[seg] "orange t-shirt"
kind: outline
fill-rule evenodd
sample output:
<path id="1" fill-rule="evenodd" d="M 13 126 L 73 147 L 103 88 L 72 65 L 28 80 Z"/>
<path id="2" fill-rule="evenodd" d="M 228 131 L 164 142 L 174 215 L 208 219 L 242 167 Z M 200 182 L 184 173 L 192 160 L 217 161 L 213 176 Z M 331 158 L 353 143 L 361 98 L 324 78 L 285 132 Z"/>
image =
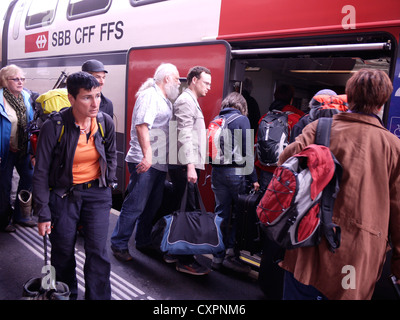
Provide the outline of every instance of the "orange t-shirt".
<path id="1" fill-rule="evenodd" d="M 91 132 L 88 140 L 86 133 L 81 133 L 79 138 L 74 157 L 72 171 L 74 184 L 79 184 L 83 183 L 99 178 L 100 174 L 101 174 L 99 160 L 100 155 L 95 147 L 94 136 L 98 129 L 96 118 L 92 118 L 91 123 Z"/>

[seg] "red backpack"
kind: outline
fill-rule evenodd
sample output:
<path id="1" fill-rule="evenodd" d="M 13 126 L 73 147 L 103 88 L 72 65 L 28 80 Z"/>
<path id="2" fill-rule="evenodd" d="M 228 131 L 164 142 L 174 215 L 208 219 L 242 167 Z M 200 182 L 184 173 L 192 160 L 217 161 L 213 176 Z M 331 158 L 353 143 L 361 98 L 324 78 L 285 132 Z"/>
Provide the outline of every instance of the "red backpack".
<path id="1" fill-rule="evenodd" d="M 236 113 L 228 117 L 221 115 L 216 116 L 210 123 L 207 130 L 208 152 L 209 159 L 210 163 L 215 164 L 228 164 L 232 163 L 232 143 L 231 132 L 228 128 L 228 124 L 232 122 L 238 118 L 242 116 L 242 115 Z M 229 153 L 225 156 L 225 148 Z"/>
<path id="2" fill-rule="evenodd" d="M 301 152 L 291 157 L 275 170 L 274 175 L 268 187 L 257 208 L 257 214 L 262 228 L 268 237 L 283 248 L 290 249 L 299 247 L 314 246 L 319 245 L 322 235 L 327 239 L 332 252 L 340 246 L 340 227 L 332 223 L 333 205 L 338 192 L 342 171 L 341 166 L 329 149 L 330 133 L 332 118 L 321 118 L 318 124 L 315 144 L 309 145 Z"/>

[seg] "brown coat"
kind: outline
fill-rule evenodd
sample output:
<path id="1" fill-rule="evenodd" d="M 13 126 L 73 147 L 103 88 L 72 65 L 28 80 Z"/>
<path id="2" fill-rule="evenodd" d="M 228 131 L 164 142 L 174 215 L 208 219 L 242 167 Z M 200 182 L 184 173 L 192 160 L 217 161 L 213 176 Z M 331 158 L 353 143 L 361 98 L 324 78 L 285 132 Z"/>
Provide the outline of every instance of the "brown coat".
<path id="1" fill-rule="evenodd" d="M 400 140 L 381 125 L 378 119 L 372 116 L 353 113 L 342 113 L 334 116 L 332 127 L 330 149 L 343 167 L 343 175 L 338 196 L 335 203 L 333 221 L 342 228 L 341 247 L 332 254 L 328 249 L 324 238 L 318 247 L 301 248 L 286 251 L 285 258 L 281 265 L 285 269 L 293 273 L 296 279 L 305 284 L 314 286 L 330 299 L 370 299 L 377 281 L 380 277 L 388 247 L 389 234 L 393 245 L 392 272 L 400 279 Z M 314 142 L 317 120 L 305 127 L 301 135 L 285 149 L 280 158 L 280 163 Z M 350 274 L 355 274 L 355 289 L 346 287 L 351 281 Z M 344 266 L 352 266 L 354 272 L 349 273 Z"/>

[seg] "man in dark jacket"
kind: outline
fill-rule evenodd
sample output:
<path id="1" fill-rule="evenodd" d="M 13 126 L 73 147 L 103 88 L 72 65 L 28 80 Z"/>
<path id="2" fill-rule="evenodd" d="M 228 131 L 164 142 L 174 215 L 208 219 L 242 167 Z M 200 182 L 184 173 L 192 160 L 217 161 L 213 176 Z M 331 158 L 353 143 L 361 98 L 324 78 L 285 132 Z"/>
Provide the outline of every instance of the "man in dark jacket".
<path id="1" fill-rule="evenodd" d="M 72 300 L 77 298 L 77 285 L 74 250 L 78 222 L 83 226 L 86 258 L 85 267 L 85 299 L 102 300 L 111 298 L 110 279 L 110 264 L 106 248 L 106 244 L 109 222 L 109 215 L 112 203 L 111 190 L 115 180 L 116 162 L 114 125 L 112 120 L 107 114 L 99 113 L 100 95 L 100 84 L 91 74 L 79 72 L 70 75 L 67 80 L 68 97 L 72 105 L 46 120 L 40 132 L 37 148 L 36 162 L 33 179 L 33 188 L 34 210 L 38 217 L 38 229 L 41 236 L 49 233 L 52 245 L 51 262 L 56 271 L 56 279 L 69 285 Z"/>
<path id="2" fill-rule="evenodd" d="M 98 81 L 99 82 L 101 91 L 102 91 L 106 80 L 106 75 L 108 72 L 105 68 L 102 62 L 99 61 L 94 59 L 90 59 L 92 60 L 87 60 L 82 66 L 82 71 L 88 72 L 89 73 L 93 75 Z M 111 100 L 105 97 L 103 93 L 101 93 L 100 111 L 101 111 L 108 114 L 113 118 L 113 104 Z"/>

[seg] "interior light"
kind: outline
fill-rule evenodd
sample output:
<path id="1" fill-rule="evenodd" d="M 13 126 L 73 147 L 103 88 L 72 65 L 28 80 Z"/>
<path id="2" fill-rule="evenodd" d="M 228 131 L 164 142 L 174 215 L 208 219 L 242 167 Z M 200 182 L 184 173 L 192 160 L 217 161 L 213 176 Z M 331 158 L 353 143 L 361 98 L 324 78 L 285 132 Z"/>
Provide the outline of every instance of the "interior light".
<path id="1" fill-rule="evenodd" d="M 290 70 L 290 72 L 295 73 L 314 74 L 343 74 L 354 73 L 357 71 L 353 70 Z"/>

